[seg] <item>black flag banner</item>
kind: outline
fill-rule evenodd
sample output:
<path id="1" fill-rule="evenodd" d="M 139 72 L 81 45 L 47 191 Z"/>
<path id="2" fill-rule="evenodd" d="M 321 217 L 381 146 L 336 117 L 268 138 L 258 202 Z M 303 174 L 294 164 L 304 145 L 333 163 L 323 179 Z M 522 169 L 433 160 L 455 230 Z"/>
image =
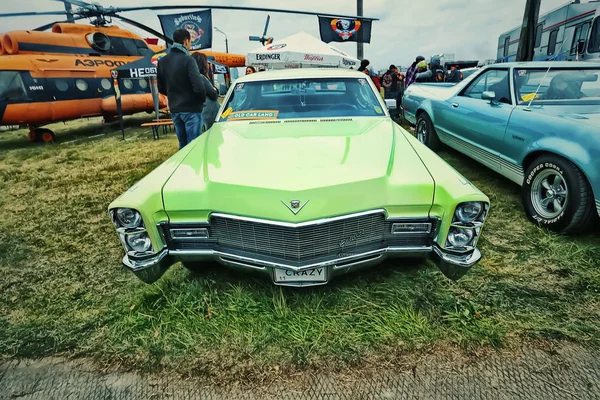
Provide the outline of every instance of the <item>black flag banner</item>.
<path id="1" fill-rule="evenodd" d="M 172 38 L 176 29 L 185 29 L 189 31 L 191 36 L 191 50 L 207 49 L 212 47 L 212 17 L 211 10 L 207 10 L 198 12 L 166 15 L 158 15 L 165 36 Z"/>
<path id="2" fill-rule="evenodd" d="M 370 43 L 372 20 L 360 20 L 325 17 L 319 16 L 319 23 L 321 39 L 322 41 L 327 43 L 332 42 L 357 42 L 359 37 L 361 37 L 364 43 Z"/>

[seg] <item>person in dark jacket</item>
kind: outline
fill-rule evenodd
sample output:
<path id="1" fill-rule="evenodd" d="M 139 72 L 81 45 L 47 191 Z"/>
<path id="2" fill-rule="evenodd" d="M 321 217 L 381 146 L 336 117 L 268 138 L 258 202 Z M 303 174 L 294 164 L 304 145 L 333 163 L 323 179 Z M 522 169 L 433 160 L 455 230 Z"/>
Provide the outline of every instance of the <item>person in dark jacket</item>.
<path id="1" fill-rule="evenodd" d="M 167 96 L 168 102 L 179 143 L 179 149 L 183 148 L 201 134 L 202 124 L 202 112 L 206 96 L 206 90 L 197 64 L 190 55 L 189 50 L 191 43 L 190 33 L 184 29 L 179 29 L 174 32 L 173 39 L 174 43 L 169 54 L 159 60 L 158 67 L 158 88 L 160 93 Z"/>
<path id="2" fill-rule="evenodd" d="M 208 60 L 205 54 L 197 52 L 192 54 L 192 58 L 197 62 L 202 79 L 206 92 L 206 101 L 202 113 L 202 119 L 203 127 L 202 131 L 206 131 L 211 128 L 215 121 L 216 116 L 219 109 L 218 96 L 218 91 L 210 81 L 209 76 Z"/>
<path id="3" fill-rule="evenodd" d="M 385 99 L 397 99 L 399 92 L 399 71 L 397 67 L 392 64 L 383 76 L 382 83 L 385 93 Z"/>
<path id="4" fill-rule="evenodd" d="M 446 82 L 455 83 L 456 83 L 460 82 L 460 72 L 457 65 L 451 65 L 446 80 Z"/>
<path id="5" fill-rule="evenodd" d="M 422 71 L 422 67 L 426 62 L 422 61 L 417 64 L 418 72 L 416 75 L 416 82 L 439 82 L 441 79 L 443 82 L 443 71 L 440 64 L 440 58 L 436 56 L 432 57 L 432 58 L 427 70 Z"/>

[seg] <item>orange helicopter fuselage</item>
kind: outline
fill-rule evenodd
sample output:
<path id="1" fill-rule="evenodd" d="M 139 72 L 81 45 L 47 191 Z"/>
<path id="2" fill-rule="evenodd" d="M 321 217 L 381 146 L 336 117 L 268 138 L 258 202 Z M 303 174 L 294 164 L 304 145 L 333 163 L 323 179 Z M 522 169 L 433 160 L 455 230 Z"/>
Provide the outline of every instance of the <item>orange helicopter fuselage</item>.
<path id="1" fill-rule="evenodd" d="M 52 32 L 16 31 L 0 35 L 0 125 L 18 125 L 25 124 L 35 127 L 54 122 L 93 116 L 114 117 L 117 112 L 111 70 L 138 60 L 148 51 L 159 51 L 165 47 L 147 45 L 142 38 L 129 31 L 114 27 L 98 27 L 64 23 L 54 25 Z M 123 114 L 155 110 L 148 79 L 121 80 L 121 97 Z M 216 61 L 229 67 L 245 66 L 245 56 L 207 51 L 200 51 Z M 160 107 L 166 106 L 166 99 L 161 95 Z"/>

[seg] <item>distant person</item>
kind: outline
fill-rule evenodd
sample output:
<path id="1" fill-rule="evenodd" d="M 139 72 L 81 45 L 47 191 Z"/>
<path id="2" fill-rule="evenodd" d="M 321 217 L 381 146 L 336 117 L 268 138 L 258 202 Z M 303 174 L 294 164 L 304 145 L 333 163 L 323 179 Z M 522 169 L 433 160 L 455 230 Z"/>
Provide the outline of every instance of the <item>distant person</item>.
<path id="1" fill-rule="evenodd" d="M 259 72 L 264 72 L 266 70 L 264 66 L 260 65 L 262 66 L 259 66 L 258 71 Z"/>
<path id="2" fill-rule="evenodd" d="M 358 69 L 359 72 L 364 72 L 366 68 L 370 65 L 370 61 L 366 59 L 362 59 L 361 62 L 360 67 Z"/>
<path id="3" fill-rule="evenodd" d="M 158 88 L 160 93 L 168 97 L 168 101 L 180 148 L 181 149 L 198 137 L 201 133 L 202 125 L 202 112 L 206 97 L 206 90 L 197 64 L 190 55 L 189 50 L 191 43 L 190 33 L 184 29 L 179 29 L 174 32 L 173 38 L 174 42 L 170 52 L 165 57 L 161 58 L 158 64 Z"/>
<path id="4" fill-rule="evenodd" d="M 416 78 L 417 68 L 417 64 L 420 62 L 425 60 L 426 59 L 422 56 L 417 56 L 416 59 L 407 70 L 405 78 L 405 88 L 408 88 L 411 84 L 415 82 Z"/>
<path id="5" fill-rule="evenodd" d="M 435 56 L 431 58 L 431 62 L 429 65 L 422 61 L 417 65 L 418 69 L 416 76 L 416 82 L 443 82 L 443 70 L 441 69 L 439 57 Z M 425 66 L 425 70 L 423 70 L 423 65 Z"/>
<path id="6" fill-rule="evenodd" d="M 383 80 L 382 85 L 384 87 L 385 99 L 397 99 L 399 92 L 399 71 L 397 67 L 392 64 L 383 76 Z"/>
<path id="7" fill-rule="evenodd" d="M 460 82 L 461 78 L 461 75 L 457 65 L 450 65 L 450 70 L 446 79 L 447 82 L 454 83 Z"/>
<path id="8" fill-rule="evenodd" d="M 205 131 L 210 129 L 214 123 L 220 106 L 218 102 L 218 91 L 211 82 L 209 75 L 208 60 L 205 54 L 197 52 L 192 54 L 192 58 L 197 62 L 202 79 L 206 92 L 206 101 L 202 113 L 202 119 L 204 128 L 203 130 Z"/>
<path id="9" fill-rule="evenodd" d="M 246 75 L 248 75 L 252 74 L 256 72 L 256 69 L 252 66 L 247 66 L 246 69 Z"/>

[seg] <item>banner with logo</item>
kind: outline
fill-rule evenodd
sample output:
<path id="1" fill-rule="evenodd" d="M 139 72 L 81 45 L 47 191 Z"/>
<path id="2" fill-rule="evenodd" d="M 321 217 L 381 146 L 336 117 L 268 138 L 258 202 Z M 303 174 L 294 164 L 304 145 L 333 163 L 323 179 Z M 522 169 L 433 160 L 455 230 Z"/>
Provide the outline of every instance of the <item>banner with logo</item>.
<path id="1" fill-rule="evenodd" d="M 185 29 L 190 32 L 191 40 L 191 50 L 207 49 L 212 47 L 212 17 L 211 10 L 190 13 L 163 15 L 158 15 L 165 36 L 172 38 L 174 33 L 177 29 Z"/>
<path id="2" fill-rule="evenodd" d="M 358 42 L 358 38 L 361 37 L 364 43 L 370 43 L 371 33 L 372 21 L 337 18 L 323 17 L 319 16 L 319 23 L 321 39 L 322 41 L 327 43 L 332 42 Z"/>

